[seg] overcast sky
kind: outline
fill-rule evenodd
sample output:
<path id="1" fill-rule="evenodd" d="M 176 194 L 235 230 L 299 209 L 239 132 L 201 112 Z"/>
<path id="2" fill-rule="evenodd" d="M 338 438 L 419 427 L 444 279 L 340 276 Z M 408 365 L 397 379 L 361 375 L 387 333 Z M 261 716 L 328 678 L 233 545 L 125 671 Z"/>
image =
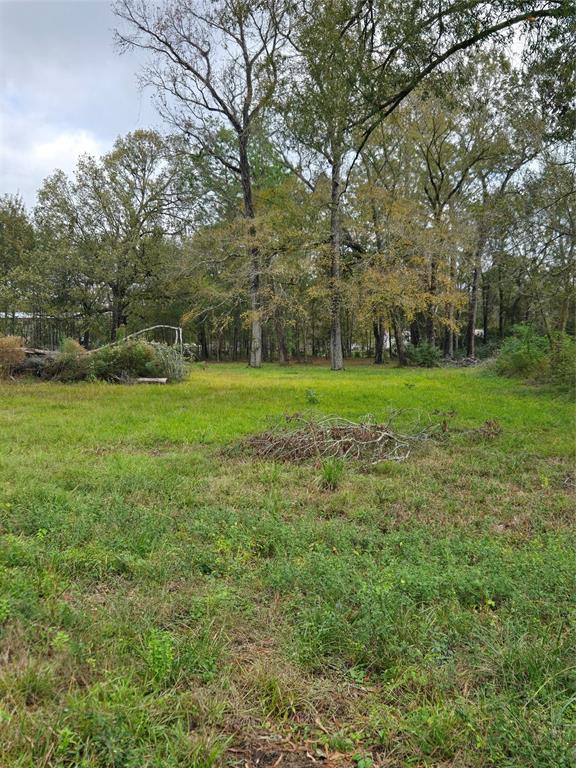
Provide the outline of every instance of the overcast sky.
<path id="1" fill-rule="evenodd" d="M 99 154 L 108 150 L 117 136 L 139 127 L 161 126 L 151 103 L 149 92 L 140 93 L 137 80 L 139 60 L 134 54 L 120 56 L 113 48 L 113 30 L 115 22 L 108 0 L 0 0 L 0 192 L 20 193 L 28 205 L 34 205 L 37 190 L 43 179 L 57 168 L 70 172 L 80 154 L 86 152 Z"/>

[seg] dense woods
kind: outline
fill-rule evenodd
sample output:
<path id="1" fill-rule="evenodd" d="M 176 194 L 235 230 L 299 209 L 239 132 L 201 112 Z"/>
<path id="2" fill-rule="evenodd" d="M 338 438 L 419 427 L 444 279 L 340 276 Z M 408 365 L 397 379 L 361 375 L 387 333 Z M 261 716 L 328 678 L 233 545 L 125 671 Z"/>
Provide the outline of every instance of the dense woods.
<path id="1" fill-rule="evenodd" d="M 104 157 L 82 156 L 72 177 L 57 171 L 42 184 L 34 210 L 27 210 L 16 194 L 0 200 L 0 332 L 25 335 L 31 343 L 54 347 L 68 335 L 90 348 L 152 324 L 184 325 L 185 338 L 203 358 L 283 362 L 326 356 L 337 370 L 348 356 L 371 356 L 379 364 L 390 354 L 403 363 L 413 354 L 475 357 L 488 352 L 519 323 L 529 323 L 552 343 L 559 334 L 574 334 L 576 211 L 576 169 L 574 93 L 575 17 L 571 2 L 430 3 L 322 2 L 284 4 L 281 0 L 198 2 L 167 2 L 158 8 L 140 0 L 120 0 L 116 7 L 119 48 L 147 50 L 150 64 L 141 74 L 165 120 L 165 134 L 142 129 L 120 138 Z"/>

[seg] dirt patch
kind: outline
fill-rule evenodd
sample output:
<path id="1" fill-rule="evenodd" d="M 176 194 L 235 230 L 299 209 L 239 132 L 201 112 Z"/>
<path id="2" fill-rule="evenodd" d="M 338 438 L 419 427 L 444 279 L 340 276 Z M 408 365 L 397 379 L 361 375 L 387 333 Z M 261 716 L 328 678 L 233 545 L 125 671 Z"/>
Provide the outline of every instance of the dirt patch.
<path id="1" fill-rule="evenodd" d="M 271 745 L 263 746 L 252 745 L 242 748 L 227 750 L 233 764 L 247 768 L 310 768 L 315 765 L 327 768 L 344 768 L 355 764 L 351 756 L 340 753 L 324 751 L 318 749 L 310 750 L 303 748 Z"/>

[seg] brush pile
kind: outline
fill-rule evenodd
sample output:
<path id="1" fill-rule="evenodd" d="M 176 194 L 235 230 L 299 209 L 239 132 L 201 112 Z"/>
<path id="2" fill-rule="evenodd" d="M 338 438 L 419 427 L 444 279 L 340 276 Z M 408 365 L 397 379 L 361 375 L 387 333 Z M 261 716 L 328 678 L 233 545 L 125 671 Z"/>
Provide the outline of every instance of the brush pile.
<path id="1" fill-rule="evenodd" d="M 274 461 L 282 461 L 298 463 L 311 460 L 318 462 L 331 457 L 351 460 L 373 465 L 383 461 L 405 461 L 416 447 L 441 432 L 441 424 L 430 424 L 411 433 L 403 433 L 393 430 L 390 423 L 377 423 L 369 419 L 358 422 L 335 416 L 310 417 L 300 414 L 286 417 L 274 427 L 262 433 L 248 437 L 243 442 L 242 447 L 259 458 Z"/>

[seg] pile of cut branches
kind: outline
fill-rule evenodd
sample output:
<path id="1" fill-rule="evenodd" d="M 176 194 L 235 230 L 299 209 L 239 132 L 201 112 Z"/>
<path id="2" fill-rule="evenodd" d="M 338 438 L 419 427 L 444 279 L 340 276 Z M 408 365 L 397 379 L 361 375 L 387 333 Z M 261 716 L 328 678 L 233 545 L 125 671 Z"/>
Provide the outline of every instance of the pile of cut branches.
<path id="1" fill-rule="evenodd" d="M 405 461 L 416 447 L 441 432 L 441 424 L 430 424 L 411 433 L 402 433 L 392 429 L 391 423 L 377 423 L 370 419 L 358 422 L 335 416 L 313 417 L 297 414 L 285 417 L 282 421 L 267 431 L 246 438 L 242 444 L 243 448 L 262 459 L 297 463 L 311 460 L 319 462 L 330 457 L 353 460 L 366 464 L 376 464 L 383 461 Z"/>

